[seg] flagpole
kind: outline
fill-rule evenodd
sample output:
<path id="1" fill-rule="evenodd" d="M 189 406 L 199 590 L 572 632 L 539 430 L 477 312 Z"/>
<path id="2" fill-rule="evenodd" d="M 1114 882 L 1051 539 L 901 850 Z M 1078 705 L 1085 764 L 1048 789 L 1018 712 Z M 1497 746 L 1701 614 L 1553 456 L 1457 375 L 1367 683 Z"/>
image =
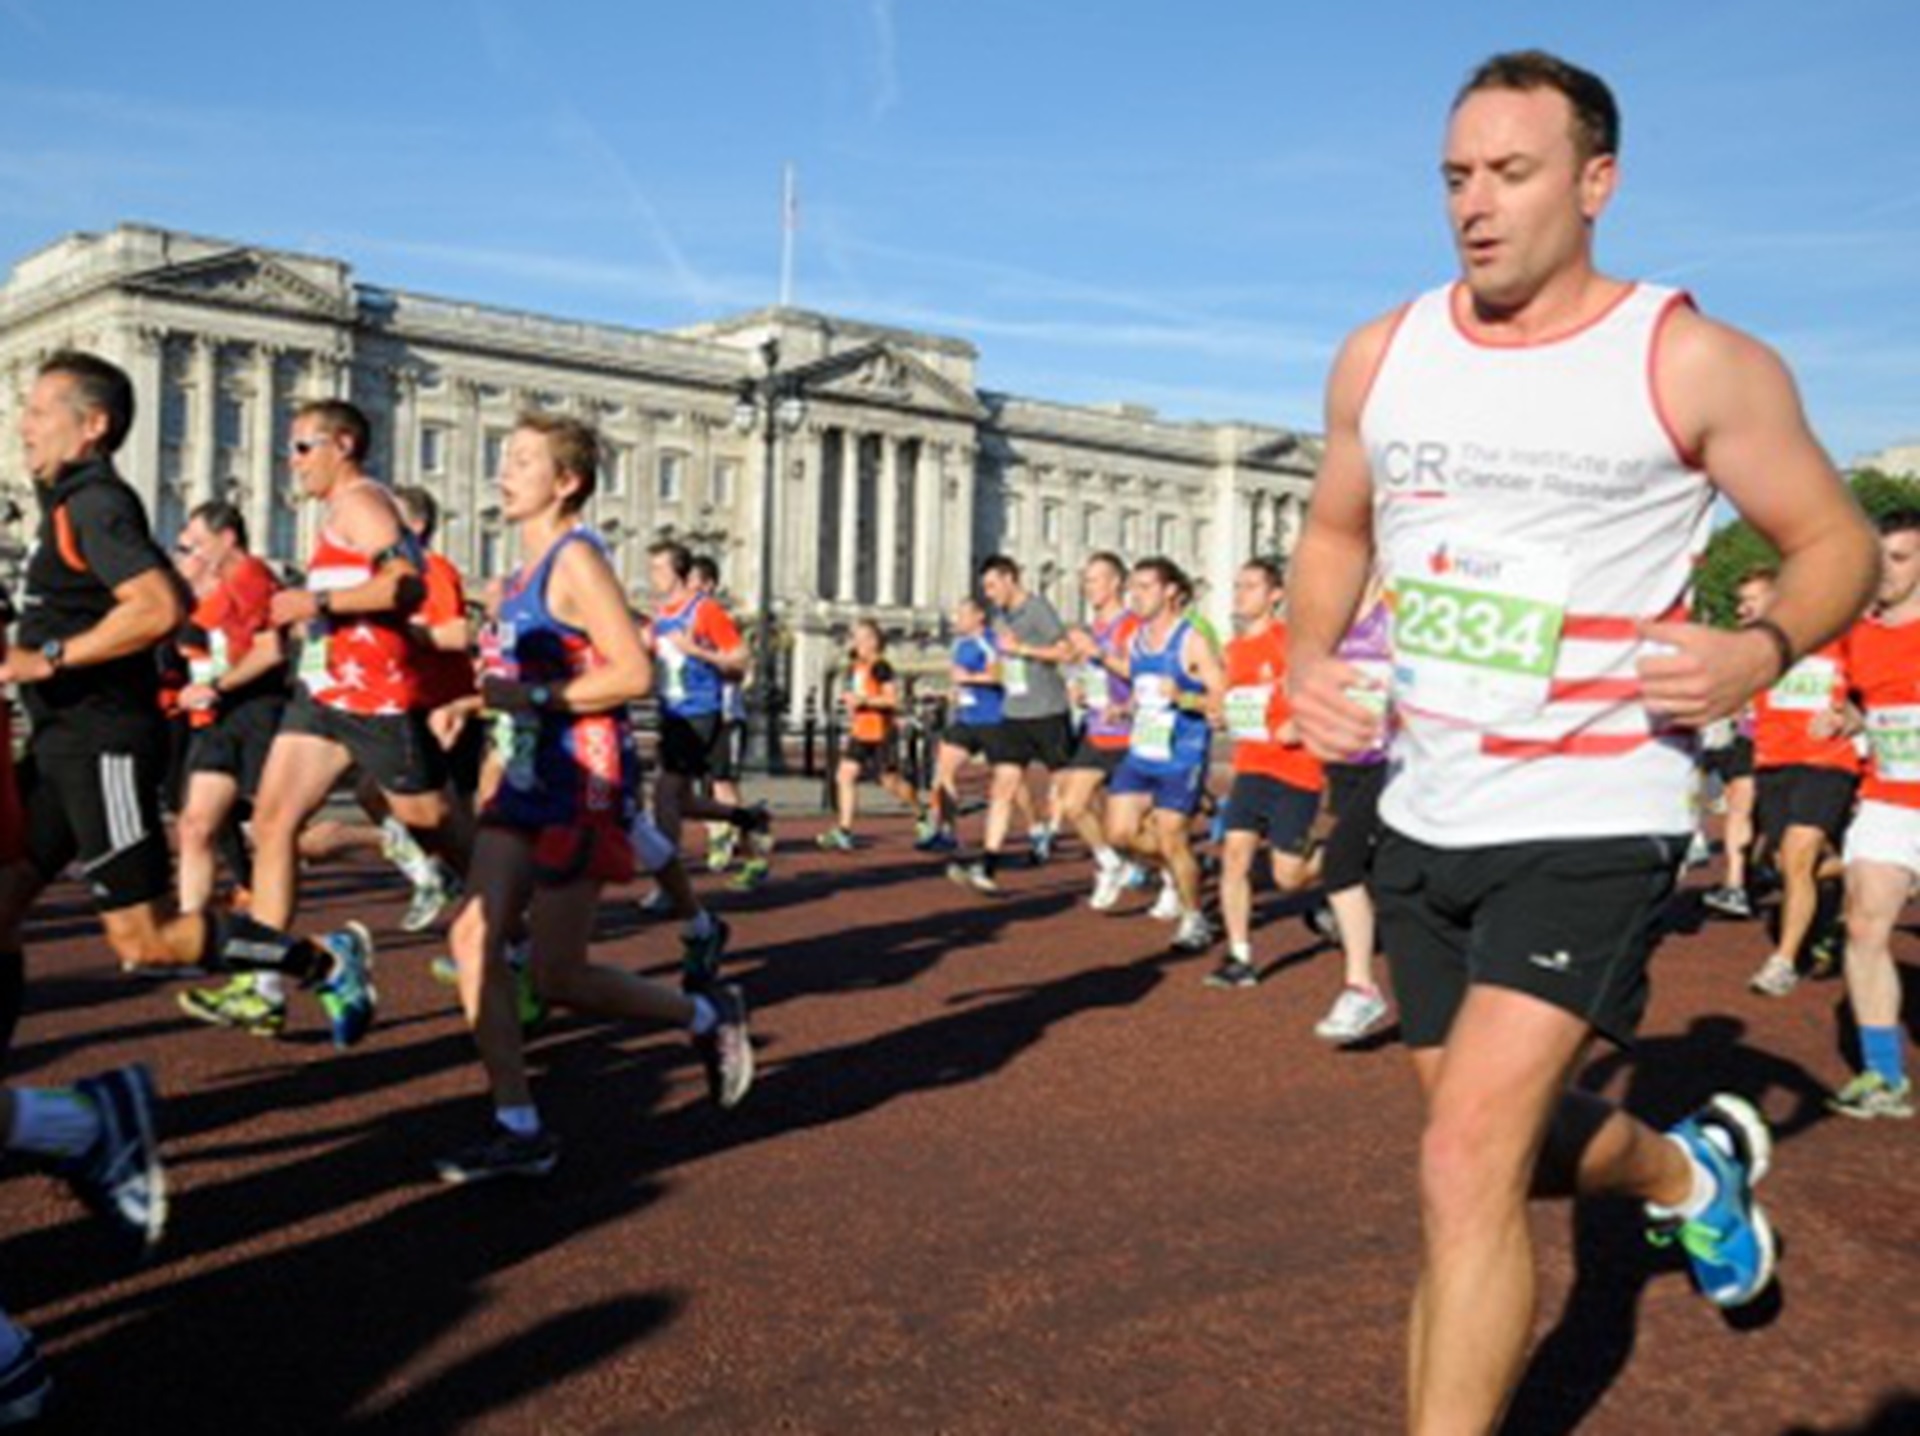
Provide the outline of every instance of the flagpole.
<path id="1" fill-rule="evenodd" d="M 782 213 L 782 243 L 779 303 L 781 308 L 790 308 L 792 303 L 794 247 L 797 224 L 797 191 L 794 165 L 789 161 L 784 167 Z"/>

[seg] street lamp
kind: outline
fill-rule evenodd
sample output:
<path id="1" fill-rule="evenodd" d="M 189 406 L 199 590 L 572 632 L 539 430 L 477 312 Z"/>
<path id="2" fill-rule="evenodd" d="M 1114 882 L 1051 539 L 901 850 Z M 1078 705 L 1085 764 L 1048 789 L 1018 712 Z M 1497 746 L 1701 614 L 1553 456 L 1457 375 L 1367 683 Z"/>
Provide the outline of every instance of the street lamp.
<path id="1" fill-rule="evenodd" d="M 779 370 L 779 340 L 769 337 L 759 348 L 765 372 L 759 377 L 741 380 L 732 420 L 735 431 L 745 436 L 759 430 L 763 445 L 763 465 L 760 534 L 759 597 L 756 650 L 759 673 L 752 705 L 761 720 L 748 726 L 749 763 L 761 765 L 769 774 L 783 769 L 780 705 L 775 702 L 776 667 L 773 648 L 774 556 L 774 515 L 779 440 L 798 431 L 806 416 L 802 382 L 796 374 Z M 753 744 L 757 732 L 760 746 Z"/>

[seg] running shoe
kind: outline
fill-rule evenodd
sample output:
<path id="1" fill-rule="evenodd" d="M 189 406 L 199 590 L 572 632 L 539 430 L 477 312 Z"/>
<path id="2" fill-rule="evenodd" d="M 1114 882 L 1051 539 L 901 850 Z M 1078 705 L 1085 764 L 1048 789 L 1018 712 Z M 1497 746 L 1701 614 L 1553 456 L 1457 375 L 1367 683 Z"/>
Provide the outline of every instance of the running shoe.
<path id="1" fill-rule="evenodd" d="M 1175 933 L 1169 944 L 1176 952 L 1197 953 L 1205 951 L 1214 943 L 1216 935 L 1204 914 L 1196 911 L 1185 913 L 1179 918 Z"/>
<path id="2" fill-rule="evenodd" d="M 935 829 L 917 839 L 914 846 L 919 852 L 950 853 L 957 852 L 959 848 L 958 840 L 953 834 Z"/>
<path id="3" fill-rule="evenodd" d="M 400 920 L 401 929 L 409 933 L 420 933 L 434 926 L 451 905 L 460 899 L 462 888 L 459 878 L 446 865 L 435 862 L 431 880 L 415 885 L 408 907 Z"/>
<path id="4" fill-rule="evenodd" d="M 1148 912 L 1148 916 L 1158 921 L 1169 922 L 1177 921 L 1183 913 L 1177 888 L 1170 876 L 1163 878 L 1159 894 Z"/>
<path id="5" fill-rule="evenodd" d="M 851 852 L 857 847 L 852 833 L 842 828 L 835 826 L 819 834 L 816 839 L 817 846 L 825 851 Z"/>
<path id="6" fill-rule="evenodd" d="M 730 928 L 723 919 L 711 918 L 707 933 L 701 936 L 682 930 L 681 986 L 684 993 L 707 992 L 714 986 L 719 974 L 721 960 L 730 936 Z"/>
<path id="7" fill-rule="evenodd" d="M 706 857 L 708 870 L 714 874 L 724 873 L 731 867 L 735 857 L 735 830 L 730 826 L 719 826 L 710 831 Z"/>
<path id="8" fill-rule="evenodd" d="M 1827 1108 L 1839 1115 L 1866 1120 L 1881 1118 L 1910 1119 L 1914 1114 L 1911 1079 L 1903 1078 L 1897 1083 L 1891 1083 L 1879 1072 L 1868 1070 L 1857 1074 L 1835 1094 L 1826 1100 Z"/>
<path id="9" fill-rule="evenodd" d="M 1305 920 L 1311 931 L 1326 942 L 1337 944 L 1341 942 L 1341 932 L 1337 916 L 1329 904 L 1320 901 L 1305 913 Z"/>
<path id="10" fill-rule="evenodd" d="M 1723 885 L 1706 891 L 1701 898 L 1702 905 L 1714 913 L 1733 919 L 1752 919 L 1754 912 L 1750 898 L 1745 888 L 1737 888 Z"/>
<path id="11" fill-rule="evenodd" d="M 329 1021 L 335 1047 L 346 1049 L 361 1041 L 374 1021 L 378 996 L 372 982 L 374 947 L 370 932 L 360 922 L 349 922 L 340 930 L 321 937 L 317 944 L 334 958 L 334 970 L 318 989 L 318 996 Z"/>
<path id="12" fill-rule="evenodd" d="M 927 846 L 938 833 L 940 829 L 929 815 L 916 818 L 914 847 L 918 850 L 927 851 Z"/>
<path id="13" fill-rule="evenodd" d="M 704 1065 L 710 1096 L 722 1109 L 732 1109 L 742 1101 L 752 1086 L 754 1074 L 754 1057 L 749 1033 L 746 1003 L 742 991 L 737 985 L 727 984 L 715 988 L 709 995 L 720 1015 L 717 1024 L 706 1033 L 694 1037 L 694 1043 Z"/>
<path id="14" fill-rule="evenodd" d="M 671 913 L 674 908 L 673 900 L 663 887 L 655 887 L 646 897 L 640 900 L 638 907 L 643 914 L 658 916 Z"/>
<path id="15" fill-rule="evenodd" d="M 1002 890 L 996 878 L 981 863 L 951 862 L 945 869 L 947 878 L 957 885 L 987 894 L 999 894 Z"/>
<path id="16" fill-rule="evenodd" d="M 1125 886 L 1132 890 L 1143 891 L 1151 885 L 1152 879 L 1151 871 L 1142 864 L 1129 862 L 1125 867 Z"/>
<path id="17" fill-rule="evenodd" d="M 1713 847 L 1703 833 L 1696 829 L 1690 839 L 1684 859 L 1684 868 L 1690 869 L 1704 866 L 1711 862 L 1713 855 Z"/>
<path id="18" fill-rule="evenodd" d="M 1845 950 L 1845 931 L 1836 925 L 1826 928 L 1811 940 L 1808 950 L 1808 978 L 1823 980 L 1833 977 L 1841 968 Z"/>
<path id="19" fill-rule="evenodd" d="M 772 827 L 772 814 L 769 806 L 764 800 L 740 808 L 734 824 L 739 834 L 750 838 L 770 835 Z"/>
<path id="20" fill-rule="evenodd" d="M 1780 953 L 1771 954 L 1749 980 L 1749 987 L 1754 993 L 1779 998 L 1786 997 L 1794 991 L 1800 980 L 1792 959 Z"/>
<path id="21" fill-rule="evenodd" d="M 1118 902 L 1127 885 L 1127 873 L 1125 864 L 1117 863 L 1111 866 L 1100 868 L 1097 873 L 1093 893 L 1090 899 L 1090 907 L 1097 911 L 1110 911 Z"/>
<path id="22" fill-rule="evenodd" d="M 730 879 L 728 885 L 731 890 L 742 892 L 752 891 L 766 884 L 770 876 L 770 861 L 762 857 L 751 857 L 741 864 L 740 870 Z"/>
<path id="23" fill-rule="evenodd" d="M 253 974 L 241 974 L 216 987 L 186 989 L 177 994 L 176 1003 L 185 1015 L 210 1025 L 229 1027 L 262 1037 L 278 1037 L 284 1030 L 287 1019 L 287 1005 L 284 998 L 273 999 L 261 992 Z"/>
<path id="24" fill-rule="evenodd" d="M 1753 1197 L 1753 1187 L 1767 1171 L 1772 1141 L 1761 1115 L 1742 1098 L 1720 1093 L 1703 1110 L 1669 1130 L 1711 1179 L 1716 1190 L 1706 1210 L 1691 1219 L 1664 1221 L 1650 1229 L 1650 1239 L 1658 1246 L 1678 1241 L 1688 1257 L 1696 1287 L 1710 1302 L 1724 1309 L 1742 1307 L 1759 1297 L 1772 1281 L 1776 1256 L 1775 1238 L 1765 1214 Z"/>
<path id="25" fill-rule="evenodd" d="M 31 1335 L 19 1330 L 19 1345 L 13 1357 L 0 1372 L 0 1427 L 22 1425 L 39 1420 L 45 1409 L 52 1390 L 51 1379 Z"/>
<path id="26" fill-rule="evenodd" d="M 135 1063 L 75 1083 L 75 1091 L 93 1105 L 100 1122 L 99 1134 L 89 1149 L 55 1168 L 85 1205 L 144 1256 L 156 1246 L 165 1231 L 168 1209 L 165 1173 L 159 1155 L 153 1082 L 146 1067 Z"/>
<path id="27" fill-rule="evenodd" d="M 429 973 L 434 982 L 442 986 L 457 987 L 459 980 L 459 970 L 457 961 L 450 955 L 441 955 L 433 958 L 429 964 Z"/>
<path id="28" fill-rule="evenodd" d="M 1340 992 L 1326 1015 L 1313 1029 L 1317 1037 L 1339 1045 L 1359 1041 L 1376 1030 L 1387 1018 L 1389 1007 L 1383 995 L 1376 989 L 1347 985 Z"/>
<path id="29" fill-rule="evenodd" d="M 1259 979 L 1257 969 L 1250 963 L 1229 956 L 1202 980 L 1205 986 L 1218 989 L 1245 989 L 1257 986 Z"/>
<path id="30" fill-rule="evenodd" d="M 1055 842 L 1055 835 L 1051 829 L 1040 828 L 1030 831 L 1028 860 L 1030 865 L 1036 867 L 1042 866 L 1051 860 Z"/>
<path id="31" fill-rule="evenodd" d="M 448 1157 L 437 1159 L 433 1166 L 439 1180 L 450 1185 L 463 1185 L 509 1177 L 540 1178 L 550 1175 L 558 1164 L 560 1151 L 557 1139 L 544 1129 L 531 1135 L 520 1135 L 495 1122 L 486 1137 Z"/>

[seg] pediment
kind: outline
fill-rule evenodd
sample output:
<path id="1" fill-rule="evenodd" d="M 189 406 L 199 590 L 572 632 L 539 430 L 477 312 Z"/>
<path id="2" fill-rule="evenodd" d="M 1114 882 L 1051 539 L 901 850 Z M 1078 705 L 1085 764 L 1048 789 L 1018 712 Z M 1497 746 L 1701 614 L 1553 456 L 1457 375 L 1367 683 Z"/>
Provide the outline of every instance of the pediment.
<path id="1" fill-rule="evenodd" d="M 351 301 L 320 286 L 258 250 L 241 249 L 145 272 L 128 280 L 128 287 L 163 297 L 180 298 L 232 307 L 341 320 L 351 317 Z"/>
<path id="2" fill-rule="evenodd" d="M 923 412 L 932 411 L 976 423 L 985 417 L 985 409 L 972 391 L 951 381 L 909 351 L 880 340 L 805 366 L 804 377 L 808 393 L 819 397 Z"/>
<path id="3" fill-rule="evenodd" d="M 1301 435 L 1289 433 L 1250 447 L 1241 454 L 1240 461 L 1247 464 L 1292 468 L 1311 465 L 1317 462 L 1317 454 L 1310 440 Z"/>

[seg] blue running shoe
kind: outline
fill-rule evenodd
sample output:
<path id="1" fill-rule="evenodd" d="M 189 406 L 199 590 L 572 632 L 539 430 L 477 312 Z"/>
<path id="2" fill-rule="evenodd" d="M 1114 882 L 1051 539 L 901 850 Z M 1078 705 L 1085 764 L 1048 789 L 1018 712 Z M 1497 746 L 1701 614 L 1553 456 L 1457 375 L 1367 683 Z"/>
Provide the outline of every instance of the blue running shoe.
<path id="1" fill-rule="evenodd" d="M 372 982 L 374 947 L 370 931 L 357 920 L 319 939 L 319 946 L 335 959 L 334 971 L 318 988 L 319 999 L 329 1021 L 334 1045 L 342 1050 L 360 1043 L 373 1022 L 377 1006 L 377 993 Z"/>
<path id="2" fill-rule="evenodd" d="M 56 1168 L 82 1202 L 142 1256 L 152 1251 L 164 1233 L 168 1212 L 165 1172 L 159 1156 L 154 1087 L 148 1069 L 135 1063 L 76 1082 L 74 1090 L 96 1109 L 100 1132 L 89 1149 Z"/>
<path id="3" fill-rule="evenodd" d="M 44 1412 L 51 1394 L 52 1383 L 31 1335 L 20 1330 L 18 1348 L 13 1358 L 0 1371 L 0 1428 L 36 1422 Z"/>
<path id="4" fill-rule="evenodd" d="M 1745 1306 L 1763 1294 L 1772 1282 L 1776 1257 L 1775 1237 L 1765 1214 L 1753 1197 L 1753 1186 L 1770 1167 L 1771 1139 L 1762 1116 L 1742 1098 L 1719 1093 L 1700 1111 L 1669 1130 L 1715 1182 L 1715 1195 L 1706 1209 L 1693 1218 L 1656 1227 L 1649 1236 L 1659 1246 L 1678 1240 L 1689 1258 L 1695 1283 L 1701 1294 L 1723 1310 Z"/>

